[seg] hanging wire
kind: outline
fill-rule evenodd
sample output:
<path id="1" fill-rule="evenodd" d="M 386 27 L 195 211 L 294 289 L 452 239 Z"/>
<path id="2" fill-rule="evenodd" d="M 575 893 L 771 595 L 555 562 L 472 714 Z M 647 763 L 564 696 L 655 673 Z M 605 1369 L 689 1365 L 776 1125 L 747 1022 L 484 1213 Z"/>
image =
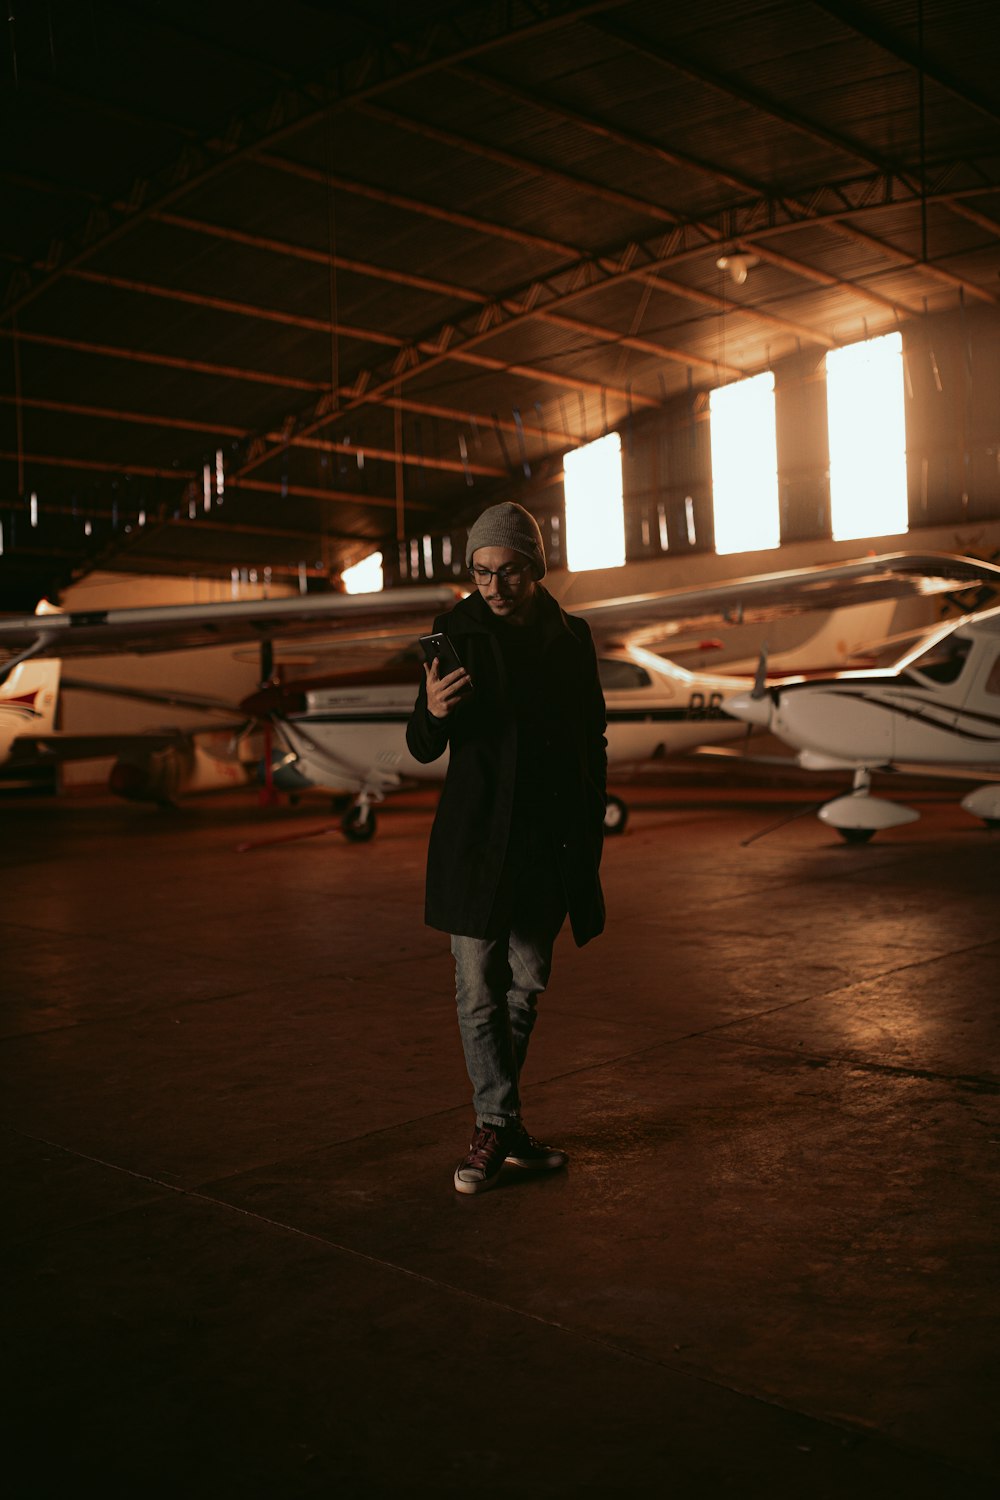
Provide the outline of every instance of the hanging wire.
<path id="1" fill-rule="evenodd" d="M 515 424 L 523 475 L 530 479 L 533 474 L 528 459 L 523 424 L 519 408 L 512 408 L 512 413 Z"/>
<path id="2" fill-rule="evenodd" d="M 395 465 L 395 493 L 397 541 L 402 545 L 405 535 L 405 483 L 403 463 L 403 421 L 401 399 L 401 382 L 397 380 L 395 384 L 395 400 L 393 410 Z"/>
<path id="3" fill-rule="evenodd" d="M 541 401 L 536 399 L 533 403 L 538 425 L 542 434 L 542 459 L 547 458 L 549 451 L 549 447 L 548 432 L 545 425 L 545 419 Z"/>
<path id="4" fill-rule="evenodd" d="M 17 494 L 24 494 L 24 479 L 23 413 L 20 350 L 17 316 L 15 312 L 12 316 L 12 335 L 15 387 L 15 405 L 17 464 Z"/>
<path id="5" fill-rule="evenodd" d="M 467 442 L 464 433 L 460 433 L 458 438 L 459 450 L 464 471 L 465 476 L 465 480 L 467 487 L 472 487 L 474 483 L 468 460 L 468 453 Z"/>
<path id="6" fill-rule="evenodd" d="M 329 108 L 327 116 L 327 128 L 325 136 L 326 171 L 328 187 L 327 202 L 328 270 L 328 300 L 331 335 L 330 340 L 330 384 L 334 410 L 339 406 L 339 349 L 338 324 L 337 245 L 336 196 L 333 182 L 333 172 L 335 156 L 333 138 L 335 115 L 333 110 Z"/>
<path id="7" fill-rule="evenodd" d="M 720 295 L 721 299 L 720 318 L 720 357 L 718 364 L 724 369 L 726 365 L 726 335 L 727 331 L 726 318 L 727 309 L 726 292 L 726 271 L 720 267 Z"/>
<path id="8" fill-rule="evenodd" d="M 919 156 L 920 172 L 921 219 L 921 260 L 925 265 L 928 260 L 927 189 L 926 170 L 926 121 L 925 98 L 924 45 L 924 0 L 917 0 L 918 101 Z"/>
<path id="9" fill-rule="evenodd" d="M 13 4 L 8 2 L 8 31 L 12 62 L 14 85 L 15 89 L 19 89 L 19 77 L 17 51 L 15 14 Z"/>

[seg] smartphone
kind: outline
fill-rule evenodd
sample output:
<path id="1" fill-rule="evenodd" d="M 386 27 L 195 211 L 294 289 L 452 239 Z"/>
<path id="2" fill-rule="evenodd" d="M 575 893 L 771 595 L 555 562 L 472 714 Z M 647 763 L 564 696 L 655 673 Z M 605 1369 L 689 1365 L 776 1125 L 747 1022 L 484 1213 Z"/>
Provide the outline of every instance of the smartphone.
<path id="1" fill-rule="evenodd" d="M 420 637 L 418 643 L 422 648 L 426 662 L 430 665 L 437 658 L 439 665 L 439 676 L 443 677 L 464 667 L 460 659 L 451 638 L 442 632 Z"/>

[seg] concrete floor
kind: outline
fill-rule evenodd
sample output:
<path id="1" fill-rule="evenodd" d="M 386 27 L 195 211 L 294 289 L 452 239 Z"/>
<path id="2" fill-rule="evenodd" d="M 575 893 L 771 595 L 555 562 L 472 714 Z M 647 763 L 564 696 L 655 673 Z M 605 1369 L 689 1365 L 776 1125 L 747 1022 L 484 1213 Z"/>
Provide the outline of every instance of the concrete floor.
<path id="1" fill-rule="evenodd" d="M 423 858 L 434 796 L 409 795 L 383 812 L 374 844 L 350 847 L 337 833 L 238 854 L 239 841 L 321 826 L 323 808 L 260 813 L 248 795 L 163 813 L 92 798 L 12 804 L 1 809 L 6 1218 L 8 1417 L 3 1472 L 11 1497 L 124 1496 L 688 1496 L 993 1496 L 997 1495 L 1000 912 L 1000 842 L 959 811 L 954 794 L 923 794 L 920 822 L 850 850 L 808 815 L 745 848 L 741 840 L 812 799 L 809 792 L 705 786 L 632 786 L 630 831 L 607 845 L 608 934 L 579 953 L 564 934 L 526 1077 L 528 1127 L 572 1152 L 570 1170 L 542 1180 L 515 1174 L 481 1199 L 455 1195 L 450 1176 L 468 1138 L 467 1090 L 453 1017 L 447 940 L 420 925 Z"/>

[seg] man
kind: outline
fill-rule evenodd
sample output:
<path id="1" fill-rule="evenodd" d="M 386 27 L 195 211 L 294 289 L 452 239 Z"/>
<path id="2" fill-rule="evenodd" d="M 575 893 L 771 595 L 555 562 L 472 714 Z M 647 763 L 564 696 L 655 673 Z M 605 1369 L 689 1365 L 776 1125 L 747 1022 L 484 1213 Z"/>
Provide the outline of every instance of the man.
<path id="1" fill-rule="evenodd" d="M 605 708 L 589 626 L 564 612 L 540 582 L 547 569 L 540 529 L 531 514 L 509 501 L 487 509 L 470 529 L 465 557 L 477 590 L 434 623 L 434 631 L 447 633 L 463 666 L 442 674 L 437 659 L 427 667 L 407 729 L 407 743 L 416 760 L 428 764 L 450 749 L 448 772 L 429 842 L 425 918 L 428 925 L 451 934 L 459 1025 L 476 1114 L 474 1139 L 453 1180 L 459 1193 L 477 1193 L 495 1186 L 504 1162 L 527 1170 L 553 1170 L 566 1165 L 567 1154 L 533 1140 L 522 1122 L 519 1083 L 540 996 L 549 978 L 554 941 L 568 913 L 575 940 L 581 946 L 604 930 L 604 905 L 599 876 L 606 786 Z"/>

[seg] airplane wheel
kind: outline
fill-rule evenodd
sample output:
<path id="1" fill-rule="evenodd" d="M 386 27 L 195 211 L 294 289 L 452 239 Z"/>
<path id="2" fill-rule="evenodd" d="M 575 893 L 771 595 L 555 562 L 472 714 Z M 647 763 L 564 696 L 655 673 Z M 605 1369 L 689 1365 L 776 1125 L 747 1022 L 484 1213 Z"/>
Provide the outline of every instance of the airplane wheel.
<path id="1" fill-rule="evenodd" d="M 376 830 L 376 817 L 372 807 L 365 810 L 353 805 L 344 815 L 341 826 L 346 837 L 353 842 L 366 842 L 372 839 Z"/>
<path id="2" fill-rule="evenodd" d="M 846 843 L 853 845 L 860 845 L 869 842 L 876 830 L 859 828 L 843 827 L 837 830 Z"/>
<path id="3" fill-rule="evenodd" d="M 606 835 L 617 835 L 622 834 L 627 824 L 628 812 L 626 804 L 619 798 L 610 795 L 607 800 L 604 818 L 604 831 Z"/>

